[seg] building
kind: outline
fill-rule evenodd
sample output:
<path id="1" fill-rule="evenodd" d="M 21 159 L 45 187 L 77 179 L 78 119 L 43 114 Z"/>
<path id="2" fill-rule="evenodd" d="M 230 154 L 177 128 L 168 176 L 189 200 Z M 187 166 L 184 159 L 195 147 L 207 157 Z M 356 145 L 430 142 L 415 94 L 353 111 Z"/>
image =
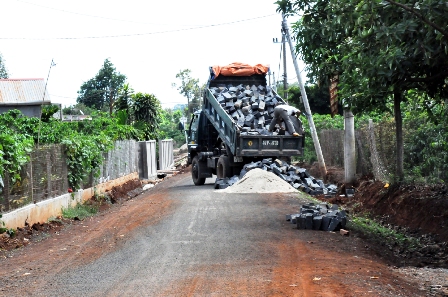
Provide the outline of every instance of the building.
<path id="1" fill-rule="evenodd" d="M 41 117 L 41 110 L 43 105 L 50 105 L 51 101 L 47 90 L 45 90 L 45 82 L 43 78 L 36 78 L 34 79 L 0 79 L 0 114 L 13 109 L 18 109 L 25 115 L 29 117 Z"/>

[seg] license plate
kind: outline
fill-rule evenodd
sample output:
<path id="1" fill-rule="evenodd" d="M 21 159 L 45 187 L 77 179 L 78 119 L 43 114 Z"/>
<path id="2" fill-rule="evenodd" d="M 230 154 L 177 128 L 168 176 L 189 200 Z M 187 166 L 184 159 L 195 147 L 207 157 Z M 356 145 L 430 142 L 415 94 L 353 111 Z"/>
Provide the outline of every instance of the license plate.
<path id="1" fill-rule="evenodd" d="M 262 144 L 264 145 L 262 146 L 277 146 L 279 145 L 279 141 L 277 140 L 263 140 Z"/>

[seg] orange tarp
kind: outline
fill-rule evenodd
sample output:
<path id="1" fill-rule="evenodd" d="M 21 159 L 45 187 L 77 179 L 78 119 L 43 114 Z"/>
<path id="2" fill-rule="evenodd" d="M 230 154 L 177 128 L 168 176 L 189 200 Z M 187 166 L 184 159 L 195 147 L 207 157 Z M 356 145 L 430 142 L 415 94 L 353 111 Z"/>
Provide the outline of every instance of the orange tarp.
<path id="1" fill-rule="evenodd" d="M 215 77 L 220 76 L 218 75 L 229 76 L 249 76 L 255 74 L 265 74 L 269 71 L 269 66 L 265 65 L 259 64 L 252 66 L 248 64 L 237 62 L 230 64 L 226 66 L 214 66 L 212 67 Z"/>

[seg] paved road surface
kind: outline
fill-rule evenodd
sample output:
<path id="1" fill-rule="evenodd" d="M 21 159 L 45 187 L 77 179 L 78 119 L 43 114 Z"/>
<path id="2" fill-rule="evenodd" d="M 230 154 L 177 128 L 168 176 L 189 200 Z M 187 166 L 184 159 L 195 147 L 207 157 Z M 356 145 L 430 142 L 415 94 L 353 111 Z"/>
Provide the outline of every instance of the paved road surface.
<path id="1" fill-rule="evenodd" d="M 87 223 L 90 236 L 82 236 L 82 226 L 73 227 L 72 244 L 69 237 L 55 243 L 48 239 L 40 253 L 34 252 L 31 247 L 20 256 L 0 262 L 9 274 L 9 278 L 0 272 L 0 280 L 8 282 L 7 288 L 0 292 L 12 296 L 356 296 L 417 296 L 413 287 L 378 259 L 365 252 L 363 243 L 360 239 L 327 232 L 298 230 L 284 220 L 285 214 L 295 212 L 304 200 L 296 195 L 272 194 L 227 194 L 214 191 L 211 178 L 205 186 L 198 187 L 193 185 L 189 174 L 182 174 L 169 179 L 143 195 L 127 202 L 122 206 Z M 64 254 L 66 249 L 77 250 L 73 256 Z M 96 249 L 93 257 L 89 251 L 93 245 Z M 25 269 L 14 267 L 13 262 Z M 40 255 L 47 249 L 48 255 Z"/>

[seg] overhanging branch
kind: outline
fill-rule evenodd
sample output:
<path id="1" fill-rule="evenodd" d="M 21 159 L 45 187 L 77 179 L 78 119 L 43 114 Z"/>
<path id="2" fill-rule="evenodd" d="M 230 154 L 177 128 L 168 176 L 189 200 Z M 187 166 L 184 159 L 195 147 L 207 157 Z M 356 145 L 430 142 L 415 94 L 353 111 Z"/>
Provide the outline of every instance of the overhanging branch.
<path id="1" fill-rule="evenodd" d="M 412 82 L 430 82 L 438 79 L 445 76 L 445 77 L 448 76 L 448 71 L 443 71 L 435 75 L 429 77 L 421 78 L 408 78 L 407 81 Z"/>
<path id="2" fill-rule="evenodd" d="M 423 17 L 423 15 L 413 8 L 403 4 L 395 2 L 396 1 L 390 0 L 385 0 L 388 2 L 392 4 L 402 8 L 407 11 L 410 12 L 416 16 L 425 23 L 430 26 L 444 35 L 444 37 L 448 39 L 448 32 L 446 31 L 436 24 Z"/>

